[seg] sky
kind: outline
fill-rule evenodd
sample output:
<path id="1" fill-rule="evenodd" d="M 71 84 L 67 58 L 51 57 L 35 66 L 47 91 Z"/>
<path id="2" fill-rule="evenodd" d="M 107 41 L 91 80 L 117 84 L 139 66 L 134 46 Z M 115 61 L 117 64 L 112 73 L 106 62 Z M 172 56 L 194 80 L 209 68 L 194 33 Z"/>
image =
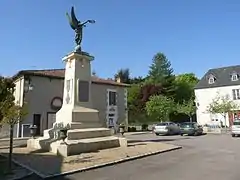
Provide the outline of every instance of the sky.
<path id="1" fill-rule="evenodd" d="M 97 23 L 88 25 L 84 30 L 82 49 L 88 52 L 95 57 L 91 68 L 96 72 L 98 76 L 105 78 L 112 77 L 120 68 L 129 68 L 132 77 L 139 76 L 145 76 L 148 72 L 153 56 L 158 52 L 163 52 L 169 59 L 175 74 L 194 72 L 200 78 L 208 69 L 226 66 L 240 64 L 240 0 L 203 0 L 199 1 L 193 0 L 78 0 L 43 0 L 39 1 L 27 0 L 22 1 L 12 0 L 1 0 L 0 5 L 0 75 L 12 75 L 21 70 L 28 69 L 41 69 L 64 68 L 63 57 L 74 49 L 74 32 L 70 27 L 66 15 L 66 11 L 70 12 L 71 6 L 75 6 L 75 12 L 78 19 L 82 21 L 89 19 L 94 19 Z"/>

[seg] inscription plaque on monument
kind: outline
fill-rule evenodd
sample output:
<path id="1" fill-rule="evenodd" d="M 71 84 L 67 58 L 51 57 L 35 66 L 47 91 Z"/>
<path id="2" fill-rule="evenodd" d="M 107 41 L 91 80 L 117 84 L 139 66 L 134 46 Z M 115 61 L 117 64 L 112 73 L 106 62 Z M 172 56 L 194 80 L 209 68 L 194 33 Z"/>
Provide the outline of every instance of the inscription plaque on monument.
<path id="1" fill-rule="evenodd" d="M 78 101 L 81 102 L 88 102 L 89 100 L 89 82 L 87 81 L 83 81 L 79 80 L 78 83 Z"/>

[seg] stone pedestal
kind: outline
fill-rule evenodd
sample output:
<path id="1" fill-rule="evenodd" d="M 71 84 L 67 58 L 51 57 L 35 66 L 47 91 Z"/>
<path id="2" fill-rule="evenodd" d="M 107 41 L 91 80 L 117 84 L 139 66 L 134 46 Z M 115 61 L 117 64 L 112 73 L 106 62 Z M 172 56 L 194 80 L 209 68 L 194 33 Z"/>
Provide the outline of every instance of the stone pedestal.
<path id="1" fill-rule="evenodd" d="M 44 136 L 36 139 L 30 139 L 27 144 L 29 148 L 42 149 L 50 151 L 63 156 L 75 155 L 84 152 L 96 151 L 97 150 L 122 146 L 127 146 L 127 139 L 112 136 L 110 129 L 101 127 L 98 110 L 92 108 L 91 89 L 91 62 L 94 58 L 88 54 L 83 52 L 79 53 L 73 52 L 62 59 L 66 63 L 64 84 L 63 105 L 56 115 L 56 121 L 52 128 L 44 131 Z M 68 128 L 67 137 L 64 143 L 60 139 L 58 130 L 62 128 Z"/>

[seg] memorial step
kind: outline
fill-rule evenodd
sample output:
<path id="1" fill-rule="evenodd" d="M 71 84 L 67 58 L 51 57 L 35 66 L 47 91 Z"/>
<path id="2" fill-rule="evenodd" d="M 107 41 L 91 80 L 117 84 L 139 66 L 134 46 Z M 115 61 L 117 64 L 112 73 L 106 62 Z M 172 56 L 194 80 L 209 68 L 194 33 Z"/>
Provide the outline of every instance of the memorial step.
<path id="1" fill-rule="evenodd" d="M 58 152 L 61 154 L 66 154 L 67 151 L 67 156 L 73 155 L 77 155 L 81 153 L 92 152 L 104 149 L 120 147 L 120 142 L 118 137 L 112 136 L 106 136 L 108 137 L 91 138 L 87 139 L 75 140 L 67 140 L 66 142 L 67 146 L 63 146 L 58 149 Z"/>
<path id="2" fill-rule="evenodd" d="M 78 140 L 90 138 L 95 138 L 102 137 L 111 136 L 111 132 L 110 129 L 106 128 L 87 128 L 83 129 L 74 129 L 68 130 L 67 136 L 68 138 L 68 140 Z"/>
<path id="3" fill-rule="evenodd" d="M 71 128 L 71 129 L 75 129 L 90 128 L 98 128 L 102 127 L 101 123 L 99 122 L 91 123 L 87 122 L 89 123 L 74 122 L 73 122 L 70 124 Z"/>

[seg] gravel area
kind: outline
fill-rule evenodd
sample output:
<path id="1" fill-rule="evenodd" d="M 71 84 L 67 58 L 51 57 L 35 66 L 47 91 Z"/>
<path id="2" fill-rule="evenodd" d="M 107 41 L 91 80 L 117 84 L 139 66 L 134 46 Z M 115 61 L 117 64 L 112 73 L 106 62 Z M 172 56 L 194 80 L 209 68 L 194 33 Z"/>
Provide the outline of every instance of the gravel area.
<path id="1" fill-rule="evenodd" d="M 108 149 L 90 153 L 84 153 L 80 155 L 72 156 L 65 158 L 61 157 L 49 152 L 43 152 L 36 150 L 24 148 L 14 148 L 14 160 L 22 164 L 27 167 L 30 167 L 34 172 L 38 172 L 42 176 L 48 176 L 76 170 L 89 167 L 112 162 L 117 161 L 123 159 L 154 152 L 159 151 L 164 151 L 173 149 L 178 147 L 174 145 L 155 142 L 142 142 L 138 143 L 131 143 L 128 147 L 124 147 Z M 8 152 L 3 149 L 0 149 L 0 153 L 4 154 Z"/>

